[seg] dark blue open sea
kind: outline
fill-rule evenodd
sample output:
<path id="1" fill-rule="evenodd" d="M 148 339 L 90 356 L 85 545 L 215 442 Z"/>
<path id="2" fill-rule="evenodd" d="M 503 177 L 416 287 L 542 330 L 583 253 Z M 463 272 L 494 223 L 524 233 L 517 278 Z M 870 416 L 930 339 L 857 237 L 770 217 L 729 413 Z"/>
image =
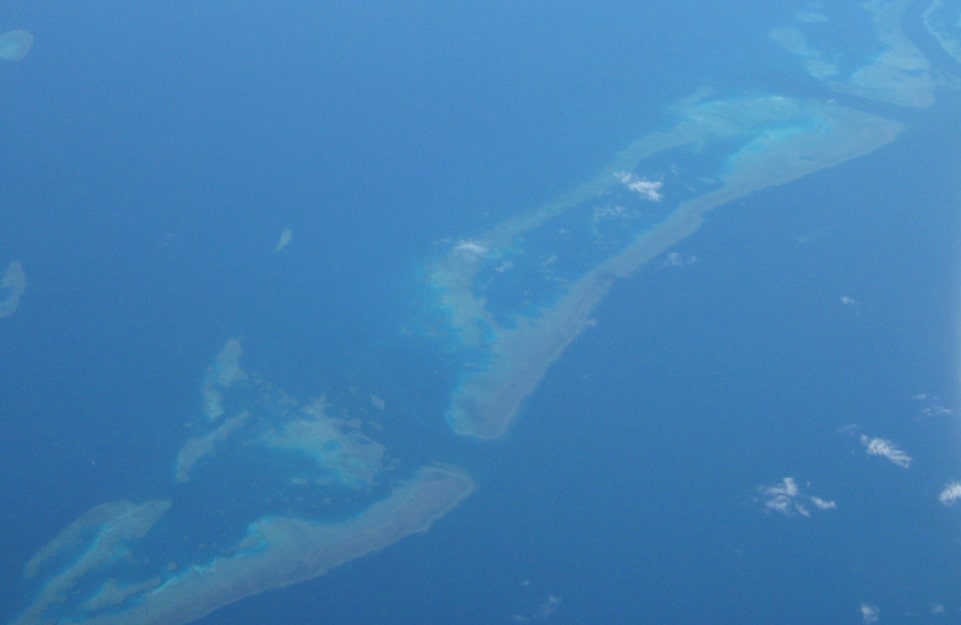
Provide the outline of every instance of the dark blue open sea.
<path id="1" fill-rule="evenodd" d="M 477 624 L 961 623 L 959 356 L 961 317 L 961 64 L 926 30 L 922 15 L 933 6 L 961 18 L 957 1 L 879 0 L 874 8 L 723 0 L 714 3 L 526 2 L 32 2 L 9 0 L 0 7 L 0 31 L 30 31 L 29 54 L 0 62 L 0 279 L 0 421 L 0 621 L 14 625 Z M 469 344 L 433 270 L 459 251 L 492 269 L 471 287 L 494 316 L 496 284 L 535 310 L 550 311 L 567 288 L 620 249 L 575 246 L 568 223 L 522 232 L 496 249 L 489 233 L 595 178 L 631 143 L 675 127 L 691 96 L 722 101 L 768 95 L 842 107 L 904 124 L 898 136 L 787 181 L 765 181 L 712 210 L 701 225 L 603 289 L 579 332 L 550 359 L 537 357 L 508 376 L 508 386 L 542 363 L 505 434 L 480 440 L 450 423 L 450 403 L 521 340 L 489 323 L 479 344 Z M 890 97 L 925 85 L 856 90 L 840 79 L 885 56 L 871 18 L 892 5 L 926 67 L 906 74 L 936 76 L 933 103 L 905 104 Z M 720 140 L 699 139 L 634 174 L 662 182 L 665 202 L 722 184 L 740 137 L 764 132 L 767 118 Z M 412 510 L 370 523 L 370 511 L 415 481 L 421 467 L 441 467 L 473 482 L 473 490 L 442 511 Z M 834 78 L 815 77 L 768 35 L 786 24 L 804 31 L 841 70 Z M 199 461 L 189 482 L 174 476 L 185 441 L 204 436 L 230 415 L 245 415 L 241 434 L 225 433 Z M 170 501 L 170 509 L 155 525 L 129 530 L 134 513 L 74 521 L 97 505 Z M 332 542 L 295 538 L 265 539 L 252 527 L 280 517 L 339 529 Z M 301 433 L 271 448 L 321 395 L 330 403 L 321 439 Z M 34 576 L 23 576 L 25 563 L 67 527 L 79 528 Z M 243 347 L 243 381 L 223 383 L 223 350 L 235 338 Z M 293 579 L 317 544 L 349 555 Z M 380 465 L 349 447 L 360 438 L 385 450 Z M 559 332 L 546 314 L 528 322 L 546 342 Z M 553 273 L 556 243 L 580 262 Z M 208 391 L 224 395 L 224 415 L 206 413 Z M 251 564 L 272 555 L 271 577 Z M 0 59 L 18 45 L 0 35 Z"/>

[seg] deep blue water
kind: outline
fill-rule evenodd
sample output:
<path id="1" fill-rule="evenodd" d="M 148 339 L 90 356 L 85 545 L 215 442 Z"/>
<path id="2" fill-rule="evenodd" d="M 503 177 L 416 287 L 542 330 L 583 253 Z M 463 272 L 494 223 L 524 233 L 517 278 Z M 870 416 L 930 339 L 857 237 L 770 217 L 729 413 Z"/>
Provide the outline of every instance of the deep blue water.
<path id="1" fill-rule="evenodd" d="M 443 406 L 453 379 L 442 356 L 409 336 L 427 296 L 419 273 L 444 240 L 468 236 L 577 186 L 634 138 L 668 124 L 667 106 L 701 87 L 824 96 L 828 93 L 769 50 L 764 33 L 786 14 L 755 1 L 705 7 L 682 2 L 662 7 L 498 2 L 472 8 L 428 1 L 411 6 L 218 3 L 162 8 L 121 2 L 10 4 L 0 10 L 0 28 L 27 28 L 37 37 L 28 59 L 0 66 L 4 90 L 0 264 L 20 258 L 29 283 L 18 313 L 0 321 L 0 496 L 0 616 L 11 619 L 30 595 L 19 569 L 30 555 L 79 514 L 103 501 L 169 496 L 174 454 L 202 410 L 199 389 L 211 358 L 229 337 L 242 337 L 249 366 L 300 398 L 353 385 L 376 390 L 410 417 L 384 424 L 386 437 L 410 460 L 431 457 L 469 467 L 479 492 L 430 530 L 312 581 L 245 600 L 204 618 L 204 623 L 509 623 L 514 613 L 534 618 L 551 595 L 563 598 L 551 623 L 718 622 L 857 623 L 863 600 L 923 623 L 938 603 L 957 616 L 957 518 L 936 502 L 943 483 L 958 476 L 956 417 L 919 418 L 925 392 L 950 409 L 957 406 L 958 215 L 956 96 L 920 113 L 863 104 L 908 121 L 908 130 L 890 147 L 783 187 L 762 191 L 719 210 L 676 250 L 699 260 L 687 268 L 650 265 L 614 287 L 587 330 L 551 370 L 506 441 L 473 445 L 446 432 Z M 839 507 L 806 519 L 765 515 L 756 500 L 758 487 L 790 475 Z M 897 442 L 917 456 L 910 472 L 865 455 L 856 437 L 839 431 L 850 424 Z M 275 256 L 271 251 L 284 226 L 295 231 L 290 247 Z"/>

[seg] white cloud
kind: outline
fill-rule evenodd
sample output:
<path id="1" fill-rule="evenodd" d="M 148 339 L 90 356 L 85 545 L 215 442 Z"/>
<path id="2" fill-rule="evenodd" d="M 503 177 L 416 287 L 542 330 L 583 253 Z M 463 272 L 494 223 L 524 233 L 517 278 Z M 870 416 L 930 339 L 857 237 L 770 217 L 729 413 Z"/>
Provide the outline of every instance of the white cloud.
<path id="1" fill-rule="evenodd" d="M 862 434 L 859 439 L 861 444 L 865 446 L 868 454 L 880 456 L 888 460 L 894 464 L 906 469 L 910 467 L 912 460 L 910 456 L 891 441 L 877 437 L 873 438 Z"/>
<path id="2" fill-rule="evenodd" d="M 858 607 L 864 624 L 869 625 L 878 622 L 880 614 L 880 609 L 875 605 L 865 602 Z"/>
<path id="3" fill-rule="evenodd" d="M 468 240 L 460 240 L 453 250 L 469 258 L 473 259 L 487 255 L 489 251 L 486 247 L 474 241 Z"/>
<path id="4" fill-rule="evenodd" d="M 811 496 L 811 501 L 818 509 L 825 510 L 835 509 L 838 505 L 832 500 L 825 500 L 819 497 Z"/>
<path id="5" fill-rule="evenodd" d="M 925 419 L 943 417 L 949 417 L 955 414 L 953 410 L 940 404 L 940 398 L 935 394 L 923 392 L 917 394 L 912 397 L 913 400 L 923 403 L 919 417 Z"/>
<path id="6" fill-rule="evenodd" d="M 932 405 L 923 408 L 920 416 L 923 418 L 947 417 L 953 415 L 953 411 L 951 409 L 938 405 Z"/>
<path id="7" fill-rule="evenodd" d="M 609 206 L 603 206 L 595 207 L 592 212 L 594 222 L 618 219 L 624 219 L 634 216 L 634 214 L 623 206 L 619 205 L 613 205 Z"/>
<path id="8" fill-rule="evenodd" d="M 840 302 L 845 305 L 855 305 L 859 303 L 855 298 L 845 295 L 840 296 Z"/>
<path id="9" fill-rule="evenodd" d="M 945 486 L 938 497 L 939 501 L 944 505 L 949 507 L 955 505 L 961 498 L 961 482 L 957 481 L 952 481 Z"/>
<path id="10" fill-rule="evenodd" d="M 811 507 L 817 510 L 830 510 L 838 507 L 833 500 L 827 500 L 820 497 L 805 494 L 798 485 L 796 479 L 790 476 L 782 479 L 782 481 L 773 485 L 761 485 L 758 489 L 762 506 L 768 512 L 776 512 L 791 517 L 797 515 L 811 517 Z"/>
<path id="11" fill-rule="evenodd" d="M 676 252 L 671 252 L 666 255 L 664 260 L 661 265 L 663 267 L 669 267 L 680 268 L 696 264 L 698 260 L 696 256 L 690 255 L 685 258 L 680 254 Z"/>
<path id="12" fill-rule="evenodd" d="M 663 200 L 663 195 L 659 192 L 664 182 L 658 181 L 653 181 L 638 177 L 631 173 L 626 171 L 619 171 L 614 174 L 618 181 L 625 185 L 628 189 L 638 194 L 643 198 L 647 200 L 657 202 Z"/>

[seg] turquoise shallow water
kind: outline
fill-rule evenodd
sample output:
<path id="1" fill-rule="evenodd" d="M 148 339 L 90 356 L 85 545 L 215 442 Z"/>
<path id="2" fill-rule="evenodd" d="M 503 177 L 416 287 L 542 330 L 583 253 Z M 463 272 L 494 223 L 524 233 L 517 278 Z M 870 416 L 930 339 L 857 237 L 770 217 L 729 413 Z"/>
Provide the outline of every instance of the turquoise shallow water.
<path id="1" fill-rule="evenodd" d="M 97 613 L 123 624 L 171 582 L 222 558 L 281 552 L 250 529 L 257 519 L 304 518 L 350 527 L 436 462 L 470 476 L 476 491 L 421 533 L 414 528 L 314 579 L 231 603 L 198 622 L 495 623 L 528 622 L 950 622 L 957 617 L 957 511 L 937 501 L 946 484 L 959 478 L 957 420 L 958 215 L 956 93 L 938 86 L 936 104 L 916 109 L 814 79 L 767 39 L 769 28 L 793 23 L 845 71 L 877 57 L 869 13 L 854 8 L 805 23 L 759 2 L 709 9 L 677 3 L 665 8 L 489 4 L 482 8 L 271 5 L 155 9 L 96 2 L 58 9 L 14 3 L 0 11 L 0 29 L 29 29 L 36 41 L 25 59 L 0 65 L 5 97 L 0 265 L 19 259 L 28 281 L 15 313 L 0 319 L 0 493 L 0 618 L 12 623 L 83 623 L 94 611 L 83 599 L 149 581 Z M 635 175 L 662 182 L 666 202 L 645 204 L 623 189 L 602 191 L 577 211 L 499 246 L 483 233 L 592 180 L 633 140 L 671 127 L 684 116 L 677 102 L 698 90 L 721 101 L 770 94 L 834 101 L 906 124 L 891 145 L 794 181 L 735 199 L 711 213 L 703 226 L 609 288 L 578 335 L 532 386 L 505 437 L 489 442 L 453 434 L 444 419 L 453 393 L 515 343 L 498 338 L 557 303 L 577 279 L 674 209 L 672 202 L 718 188 L 734 139 L 672 150 Z M 170 511 L 147 534 L 98 551 L 124 531 L 120 522 L 92 522 L 34 580 L 20 577 L 29 557 L 94 505 L 120 500 L 171 500 Z M 431 271 L 464 242 L 483 247 L 484 270 L 472 286 L 491 309 L 480 343 L 469 344 Z M 198 459 L 191 482 L 176 482 L 175 462 L 185 443 L 244 411 L 254 415 Z M 905 31 L 942 73 L 958 67 L 919 24 L 920 1 L 905 13 Z M 24 614 L 84 561 L 85 552 L 103 558 L 77 575 L 67 600 Z M 216 356 L 233 337 L 243 344 L 243 381 L 213 382 L 228 369 Z M 325 427 L 282 438 L 321 394 L 326 397 Z M 869 452 L 874 439 L 910 455 L 910 469 Z M 633 207 L 641 207 L 628 222 L 589 221 Z M 211 418 L 210 390 L 223 394 L 224 416 Z M 285 227 L 293 234 L 284 250 L 273 252 Z M 276 451 L 278 439 L 311 453 Z M 778 501 L 773 496 L 793 482 L 800 490 Z"/>

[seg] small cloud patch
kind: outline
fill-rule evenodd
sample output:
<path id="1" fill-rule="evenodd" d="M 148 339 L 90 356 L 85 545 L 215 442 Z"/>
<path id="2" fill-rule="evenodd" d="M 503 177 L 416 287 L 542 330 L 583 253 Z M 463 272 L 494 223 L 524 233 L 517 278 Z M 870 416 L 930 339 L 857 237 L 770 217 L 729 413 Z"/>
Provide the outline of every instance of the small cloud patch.
<path id="1" fill-rule="evenodd" d="M 874 455 L 882 457 L 894 464 L 905 469 L 909 469 L 913 459 L 905 452 L 899 448 L 896 444 L 889 440 L 876 437 L 872 437 L 862 434 L 859 439 L 861 443 L 866 449 L 868 455 Z"/>
<path id="2" fill-rule="evenodd" d="M 762 485 L 757 488 L 760 494 L 759 501 L 766 512 L 776 512 L 789 517 L 797 516 L 810 517 L 813 511 L 834 509 L 838 506 L 834 501 L 804 493 L 797 483 L 796 479 L 790 476 L 784 478 L 778 483 L 771 485 Z"/>

